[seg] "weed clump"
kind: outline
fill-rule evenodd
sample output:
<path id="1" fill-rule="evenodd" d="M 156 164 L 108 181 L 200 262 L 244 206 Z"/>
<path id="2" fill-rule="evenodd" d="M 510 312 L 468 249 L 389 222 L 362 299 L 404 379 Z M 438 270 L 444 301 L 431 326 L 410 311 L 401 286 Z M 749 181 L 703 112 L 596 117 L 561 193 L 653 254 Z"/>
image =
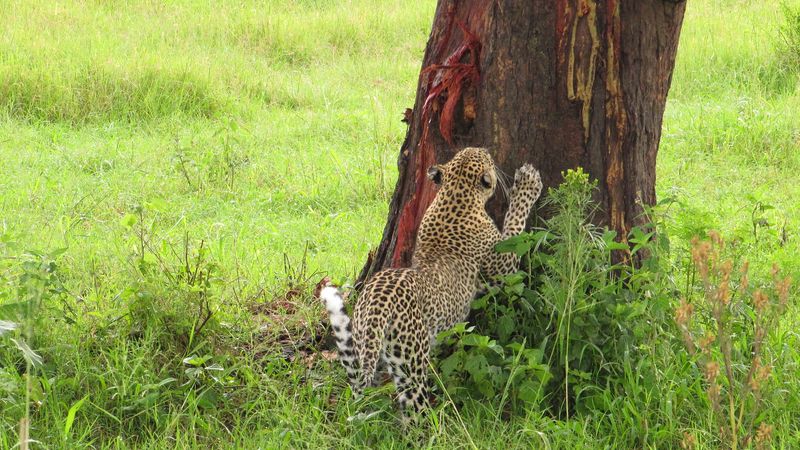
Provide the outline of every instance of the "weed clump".
<path id="1" fill-rule="evenodd" d="M 191 415 L 228 405 L 235 396 L 232 389 L 243 369 L 231 366 L 231 358 L 217 350 L 222 329 L 216 315 L 218 310 L 219 270 L 202 241 L 195 247 L 186 236 L 182 250 L 165 245 L 155 246 L 153 227 L 142 206 L 125 218 L 122 225 L 131 233 L 132 254 L 129 261 L 137 279 L 100 309 L 80 293 L 72 292 L 61 281 L 68 276 L 58 263 L 66 248 L 50 252 L 19 251 L 16 244 L 2 241 L 6 236 L 0 235 L 0 277 L 0 411 L 0 425 L 5 430 L 17 429 L 17 439 L 21 445 L 31 440 L 59 443 L 66 448 L 85 438 L 70 431 L 88 408 L 100 409 L 106 413 L 94 419 L 92 426 L 100 434 L 110 431 L 136 441 L 138 430 L 166 426 L 165 420 L 172 411 L 181 410 Z M 43 434 L 43 430 L 64 430 L 61 435 Z M 66 422 L 58 427 L 52 425 L 64 417 Z"/>
<path id="2" fill-rule="evenodd" d="M 780 54 L 786 65 L 794 72 L 800 72 L 800 8 L 791 6 L 785 3 L 781 6 L 785 22 L 780 29 L 780 36 L 781 40 L 778 49 Z"/>
<path id="3" fill-rule="evenodd" d="M 762 401 L 764 392 L 769 389 L 773 365 L 765 348 L 765 341 L 787 308 L 791 279 L 781 276 L 777 266 L 772 266 L 772 287 L 754 287 L 749 278 L 749 264 L 746 260 L 739 264 L 724 257 L 725 243 L 719 233 L 711 231 L 709 240 L 694 239 L 692 243 L 692 262 L 702 288 L 683 298 L 675 313 L 675 319 L 688 352 L 694 357 L 703 376 L 709 403 L 720 430 L 720 438 L 725 447 L 734 449 L 755 443 L 756 448 L 768 448 L 773 426 L 759 418 L 764 406 Z"/>

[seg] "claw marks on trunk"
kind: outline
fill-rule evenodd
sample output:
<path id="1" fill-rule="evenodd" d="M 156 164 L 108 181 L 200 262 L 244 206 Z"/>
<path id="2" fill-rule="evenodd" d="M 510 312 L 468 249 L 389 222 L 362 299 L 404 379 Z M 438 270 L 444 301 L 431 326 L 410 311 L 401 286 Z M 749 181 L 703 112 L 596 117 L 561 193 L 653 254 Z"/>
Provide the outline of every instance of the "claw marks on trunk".
<path id="1" fill-rule="evenodd" d="M 481 44 L 475 34 L 471 33 L 462 22 L 457 21 L 458 26 L 461 30 L 464 37 L 462 42 L 456 50 L 441 64 L 432 64 L 422 70 L 420 77 L 426 77 L 427 95 L 422 109 L 423 133 L 421 144 L 426 143 L 433 112 L 439 112 L 439 131 L 446 142 L 452 146 L 453 140 L 454 119 L 457 104 L 462 98 L 462 93 L 470 91 L 471 95 L 464 96 L 463 106 L 465 119 L 473 120 L 475 116 L 475 97 L 474 92 L 477 88 L 480 78 L 479 64 Z M 467 100 L 472 99 L 471 104 Z"/>
<path id="2" fill-rule="evenodd" d="M 411 199 L 404 205 L 399 218 L 397 229 L 396 241 L 391 261 L 391 267 L 405 267 L 409 265 L 415 245 L 417 231 L 425 211 L 434 198 L 435 192 L 434 185 L 426 177 L 427 168 L 436 163 L 432 145 L 425 145 L 425 141 L 421 141 L 421 145 L 414 154 L 415 162 L 414 182 L 417 188 Z"/>

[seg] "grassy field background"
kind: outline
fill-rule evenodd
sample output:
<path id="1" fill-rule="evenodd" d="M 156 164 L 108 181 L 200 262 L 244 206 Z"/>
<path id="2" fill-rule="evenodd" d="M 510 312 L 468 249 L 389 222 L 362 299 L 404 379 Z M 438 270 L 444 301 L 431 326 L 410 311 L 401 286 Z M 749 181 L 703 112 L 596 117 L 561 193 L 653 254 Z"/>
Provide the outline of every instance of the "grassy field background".
<path id="1" fill-rule="evenodd" d="M 344 397 L 344 378 L 338 367 L 323 359 L 286 361 L 276 340 L 292 340 L 322 315 L 306 289 L 325 272 L 338 280 L 352 279 L 381 234 L 396 175 L 395 159 L 406 130 L 400 115 L 411 103 L 436 1 L 400 1 L 134 2 L 32 2 L 11 0 L 0 8 L 0 243 L 2 279 L 0 306 L 30 295 L 44 299 L 33 313 L 31 345 L 44 359 L 34 378 L 24 376 L 25 362 L 15 344 L 0 338 L 0 448 L 14 447 L 27 393 L 32 405 L 30 435 L 43 448 L 107 447 L 136 448 L 235 446 L 246 448 L 403 447 L 421 437 L 402 433 L 388 413 L 362 421 L 347 421 L 359 409 Z M 765 275 L 774 260 L 800 281 L 799 185 L 794 178 L 800 167 L 800 80 L 781 50 L 779 31 L 784 19 L 777 1 L 694 0 L 688 3 L 658 161 L 657 195 L 675 200 L 665 219 L 677 264 L 687 261 L 686 243 L 693 235 L 717 228 Z M 479 406 L 457 413 L 445 407 L 438 427 L 422 442 L 438 448 L 496 448 L 667 447 L 677 445 L 686 429 L 713 435 L 695 404 L 675 404 L 668 410 L 619 412 L 628 418 L 581 417 L 561 422 L 538 412 L 508 421 L 493 420 Z M 782 370 L 785 404 L 775 406 L 776 434 L 787 449 L 800 444 L 797 419 L 800 409 L 796 334 L 787 321 L 777 346 L 794 347 Z M 12 282 L 26 261 L 36 273 L 52 273 L 48 261 L 55 260 L 55 275 L 38 290 Z M 201 333 L 193 333 L 207 316 L 206 306 L 215 312 Z M 389 408 L 379 395 L 368 401 Z"/>

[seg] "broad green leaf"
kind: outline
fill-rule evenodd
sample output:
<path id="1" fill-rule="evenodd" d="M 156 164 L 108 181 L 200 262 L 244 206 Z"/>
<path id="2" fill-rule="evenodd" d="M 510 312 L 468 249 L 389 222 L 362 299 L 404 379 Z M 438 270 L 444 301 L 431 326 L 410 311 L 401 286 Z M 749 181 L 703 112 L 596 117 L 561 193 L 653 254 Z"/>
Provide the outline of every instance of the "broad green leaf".
<path id="1" fill-rule="evenodd" d="M 513 332 L 515 328 L 515 322 L 514 317 L 510 314 L 506 314 L 498 319 L 497 324 L 498 337 L 501 342 L 507 341 Z"/>
<path id="2" fill-rule="evenodd" d="M 480 382 L 476 384 L 478 389 L 484 397 L 489 398 L 489 399 L 494 398 L 496 394 L 493 383 L 489 379 L 485 379 Z"/>
<path id="3" fill-rule="evenodd" d="M 197 367 L 202 365 L 212 357 L 207 355 L 203 356 L 192 355 L 182 359 L 184 360 L 182 362 L 188 366 L 193 366 Z"/>
<path id="4" fill-rule="evenodd" d="M 65 439 L 68 438 L 71 428 L 74 422 L 76 413 L 82 406 L 88 397 L 87 395 L 73 404 L 68 411 L 67 417 L 65 422 L 64 431 L 63 435 Z"/>
<path id="5" fill-rule="evenodd" d="M 518 395 L 521 400 L 528 403 L 538 403 L 541 399 L 541 386 L 538 382 L 531 380 L 525 380 L 520 383 L 518 390 Z"/>
<path id="6" fill-rule="evenodd" d="M 526 254 L 530 250 L 534 243 L 528 234 L 524 233 L 505 240 L 499 243 L 495 246 L 495 250 L 499 253 L 507 253 L 512 252 L 519 256 Z"/>
<path id="7" fill-rule="evenodd" d="M 476 383 L 479 383 L 485 379 L 488 374 L 489 364 L 484 355 L 475 355 L 467 358 L 464 368 L 471 376 Z"/>
<path id="8" fill-rule="evenodd" d="M 439 366 L 443 376 L 447 377 L 456 371 L 461 364 L 463 359 L 464 353 L 463 351 L 457 351 L 445 359 L 440 362 Z"/>
<path id="9" fill-rule="evenodd" d="M 38 377 L 33 375 L 27 374 L 23 374 L 23 380 L 27 383 L 25 384 L 30 386 L 29 394 L 31 401 L 35 403 L 40 405 L 44 402 L 45 398 L 45 393 L 43 388 L 41 379 Z M 30 383 L 28 384 L 27 381 L 30 376 Z"/>
<path id="10" fill-rule="evenodd" d="M 541 349 L 534 348 L 532 349 L 525 349 L 523 353 L 528 362 L 528 366 L 531 368 L 538 366 L 541 361 L 542 361 L 544 353 Z"/>
<path id="11" fill-rule="evenodd" d="M 197 398 L 197 404 L 199 408 L 206 409 L 210 409 L 215 408 L 220 401 L 223 397 L 214 389 L 205 389 Z"/>
<path id="12" fill-rule="evenodd" d="M 130 213 L 126 215 L 120 220 L 120 224 L 127 228 L 131 228 L 132 227 L 137 223 L 138 219 L 136 215 Z"/>
<path id="13" fill-rule="evenodd" d="M 490 339 L 488 336 L 484 336 L 476 334 L 467 334 L 461 339 L 461 343 L 465 346 L 470 346 L 481 347 L 483 348 L 488 347 Z"/>

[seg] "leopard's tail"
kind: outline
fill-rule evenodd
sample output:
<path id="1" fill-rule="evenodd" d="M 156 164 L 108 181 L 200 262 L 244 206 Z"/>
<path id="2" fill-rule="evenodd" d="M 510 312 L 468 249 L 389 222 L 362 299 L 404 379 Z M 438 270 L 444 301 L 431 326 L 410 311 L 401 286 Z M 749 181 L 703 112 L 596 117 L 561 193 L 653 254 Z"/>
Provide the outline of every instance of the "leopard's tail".
<path id="1" fill-rule="evenodd" d="M 388 321 L 386 311 L 379 305 L 369 301 L 369 293 L 365 293 L 365 297 L 361 298 L 363 311 L 361 315 L 362 321 L 355 330 L 356 353 L 360 363 L 360 378 L 354 388 L 354 393 L 359 396 L 364 389 L 376 382 L 375 378 L 381 358 Z"/>
<path id="2" fill-rule="evenodd" d="M 355 353 L 353 339 L 351 321 L 345 310 L 343 297 L 339 289 L 323 280 L 320 284 L 326 284 L 319 291 L 318 297 L 322 300 L 328 312 L 336 343 L 340 360 L 347 374 L 349 384 L 354 390 L 358 388 L 359 370 L 359 361 Z"/>

